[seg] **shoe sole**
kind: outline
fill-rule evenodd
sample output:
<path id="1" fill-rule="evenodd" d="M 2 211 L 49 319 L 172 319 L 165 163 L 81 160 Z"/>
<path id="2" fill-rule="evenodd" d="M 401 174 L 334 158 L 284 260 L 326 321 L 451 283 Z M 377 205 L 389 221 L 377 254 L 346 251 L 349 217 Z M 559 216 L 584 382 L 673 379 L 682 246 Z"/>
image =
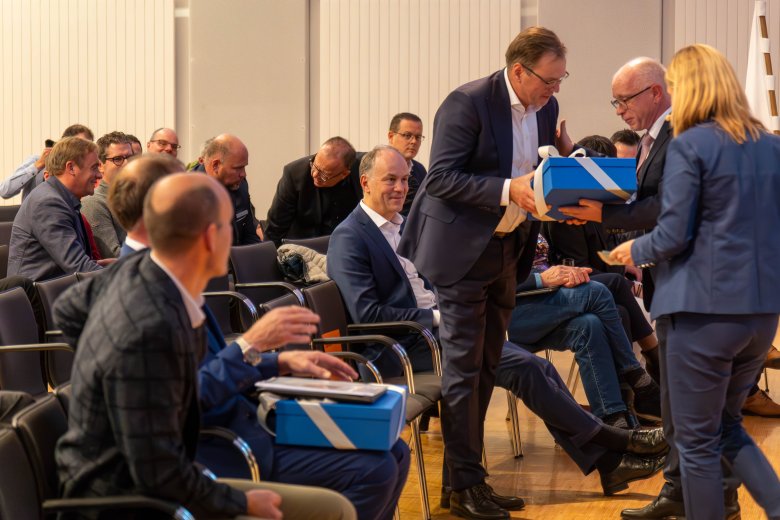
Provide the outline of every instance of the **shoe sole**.
<path id="1" fill-rule="evenodd" d="M 664 464 L 662 464 L 656 469 L 651 473 L 644 475 L 640 475 L 630 479 L 626 480 L 607 489 L 603 489 L 603 494 L 606 496 L 610 496 L 615 495 L 614 494 L 629 488 L 628 484 L 629 484 L 635 481 L 642 480 L 649 478 L 656 474 L 663 469 Z"/>
<path id="2" fill-rule="evenodd" d="M 490 518 L 488 517 L 483 517 L 470 515 L 468 512 L 461 510 L 456 506 L 450 509 L 450 514 L 458 517 L 470 519 L 475 519 L 479 520 L 481 518 Z M 509 519 L 510 517 L 509 513 L 507 512 L 506 516 L 501 517 L 504 519 Z"/>

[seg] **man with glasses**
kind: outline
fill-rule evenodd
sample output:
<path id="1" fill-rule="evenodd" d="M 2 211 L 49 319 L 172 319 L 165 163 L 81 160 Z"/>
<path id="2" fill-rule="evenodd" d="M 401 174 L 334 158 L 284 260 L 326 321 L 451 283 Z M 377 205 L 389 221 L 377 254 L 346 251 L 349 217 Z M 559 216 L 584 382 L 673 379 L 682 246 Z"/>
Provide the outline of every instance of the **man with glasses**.
<path id="1" fill-rule="evenodd" d="M 362 198 L 362 188 L 360 187 L 355 150 L 346 139 L 336 136 L 325 141 L 316 154 L 298 159 L 285 166 L 270 208 L 268 212 L 265 233 L 267 238 L 279 246 L 283 238 L 309 238 L 331 234 L 338 224 L 348 216 Z"/>
<path id="2" fill-rule="evenodd" d="M 132 143 L 127 135 L 118 131 L 114 131 L 103 136 L 97 140 L 98 150 L 99 168 L 102 178 L 92 194 L 83 198 L 81 211 L 89 224 L 101 258 L 109 258 L 118 257 L 121 245 L 125 238 L 126 232 L 116 220 L 109 209 L 107 199 L 110 185 L 117 173 L 134 154 L 132 150 Z"/>
<path id="3" fill-rule="evenodd" d="M 167 153 L 177 158 L 178 151 L 181 147 L 179 144 L 177 133 L 172 129 L 163 127 L 155 130 L 147 143 L 147 151 L 153 153 Z"/>
<path id="4" fill-rule="evenodd" d="M 563 130 L 556 139 L 558 104 L 554 97 L 566 75 L 566 48 L 551 30 L 533 26 L 518 34 L 506 51 L 506 68 L 453 90 L 439 107 L 434 122 L 430 170 L 414 201 L 397 252 L 412 261 L 419 272 L 432 283 L 438 296 L 441 315 L 440 333 L 444 365 L 442 387 L 442 429 L 452 492 L 450 501 L 453 514 L 467 518 L 502 519 L 525 505 L 522 498 L 498 495 L 485 481 L 486 473 L 481 464 L 485 416 L 495 381 L 495 373 L 515 299 L 516 280 L 529 276 L 540 224 L 526 220 L 526 212 L 536 210 L 530 182 L 538 159 L 538 146 L 556 144 L 562 155 L 569 154 L 573 146 Z"/>
<path id="5" fill-rule="evenodd" d="M 420 163 L 414 160 L 418 153 L 421 145 L 425 139 L 422 120 L 416 115 L 405 111 L 394 116 L 391 121 L 388 133 L 388 143 L 402 154 L 411 170 L 408 182 L 408 191 L 401 213 L 405 218 L 408 214 L 419 187 L 427 174 L 425 167 Z"/>

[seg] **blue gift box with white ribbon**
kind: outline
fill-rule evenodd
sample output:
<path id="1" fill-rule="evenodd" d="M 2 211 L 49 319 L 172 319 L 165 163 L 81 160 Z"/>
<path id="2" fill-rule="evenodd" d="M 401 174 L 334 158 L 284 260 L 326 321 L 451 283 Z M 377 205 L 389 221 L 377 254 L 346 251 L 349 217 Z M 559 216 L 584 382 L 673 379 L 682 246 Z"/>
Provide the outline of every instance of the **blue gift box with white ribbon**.
<path id="1" fill-rule="evenodd" d="M 398 439 L 405 424 L 406 404 L 406 388 L 399 386 L 387 385 L 389 390 L 371 404 L 335 402 L 301 399 L 284 399 L 276 402 L 276 442 L 280 444 L 348 449 L 389 450 Z"/>
<path id="2" fill-rule="evenodd" d="M 632 158 L 625 159 L 611 158 L 594 158 L 578 156 L 570 157 L 558 157 L 550 156 L 545 159 L 538 169 L 534 177 L 534 187 L 538 214 L 532 215 L 540 220 L 566 220 L 570 218 L 557 211 L 560 206 L 577 206 L 580 198 L 597 200 L 607 204 L 614 203 L 625 203 L 636 192 L 636 161 Z M 547 205 L 553 206 L 551 210 L 546 210 Z M 537 184 L 541 178 L 541 185 Z"/>

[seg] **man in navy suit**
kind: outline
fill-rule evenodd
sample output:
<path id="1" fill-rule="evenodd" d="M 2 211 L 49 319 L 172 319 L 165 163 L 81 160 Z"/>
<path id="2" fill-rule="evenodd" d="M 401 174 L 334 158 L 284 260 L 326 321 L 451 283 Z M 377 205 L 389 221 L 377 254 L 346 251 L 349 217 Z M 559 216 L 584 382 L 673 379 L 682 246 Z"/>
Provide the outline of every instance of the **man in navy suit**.
<path id="1" fill-rule="evenodd" d="M 353 320 L 362 323 L 415 320 L 436 334 L 440 318 L 435 295 L 429 290 L 411 262 L 396 253 L 403 219 L 400 215 L 406 193 L 409 174 L 402 156 L 389 146 L 381 145 L 364 155 L 360 168 L 364 199 L 331 236 L 328 251 L 328 273 L 337 283 Z M 649 476 L 660 469 L 662 460 L 655 457 L 666 448 L 660 430 L 628 431 L 608 426 L 579 406 L 568 391 L 553 366 L 545 360 L 509 342 L 503 346 L 495 384 L 510 390 L 542 418 L 559 445 L 563 447 L 586 475 L 595 469 L 600 472 L 605 495 L 625 488 L 627 482 Z M 414 337 L 400 338 L 416 372 L 431 370 L 431 357 L 428 345 Z M 400 374 L 400 366 L 391 356 L 383 356 L 384 349 L 367 349 L 362 353 L 373 360 L 385 377 Z M 442 493 L 442 507 L 447 507 L 450 502 L 446 471 Z M 650 456 L 644 459 L 629 453 Z"/>
<path id="2" fill-rule="evenodd" d="M 420 163 L 414 160 L 418 153 L 421 145 L 424 140 L 422 120 L 417 115 L 406 112 L 402 112 L 395 115 L 391 120 L 388 132 L 388 143 L 400 152 L 406 160 L 410 170 L 410 175 L 408 183 L 408 193 L 400 212 L 402 216 L 406 217 L 411 209 L 411 205 L 427 173 L 425 167 Z"/>
<path id="3" fill-rule="evenodd" d="M 507 509 L 523 504 L 520 499 L 503 500 L 486 490 L 485 471 L 481 465 L 484 419 L 495 381 L 495 373 L 514 301 L 515 281 L 527 277 L 534 254 L 539 225 L 525 220 L 525 212 L 534 210 L 531 173 L 538 161 L 537 146 L 555 144 L 558 105 L 553 96 L 566 75 L 565 47 L 551 30 L 534 26 L 519 33 L 506 52 L 506 68 L 455 89 L 442 103 L 434 120 L 430 170 L 414 202 L 397 252 L 410 260 L 435 287 L 442 316 L 440 328 L 444 366 L 443 378 L 442 425 L 453 491 L 452 502 L 460 514 L 473 518 L 508 518 Z M 572 148 L 570 140 L 558 143 L 560 152 L 566 156 Z"/>

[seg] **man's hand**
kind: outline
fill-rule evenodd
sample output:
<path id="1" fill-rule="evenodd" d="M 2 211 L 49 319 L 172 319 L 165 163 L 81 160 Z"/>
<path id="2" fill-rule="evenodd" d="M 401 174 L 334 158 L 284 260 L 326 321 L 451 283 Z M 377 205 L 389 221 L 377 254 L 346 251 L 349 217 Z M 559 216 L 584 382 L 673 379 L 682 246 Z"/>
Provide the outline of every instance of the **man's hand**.
<path id="1" fill-rule="evenodd" d="M 593 270 L 590 268 L 585 268 L 556 265 L 541 273 L 542 282 L 545 287 L 554 287 L 563 286 L 571 288 L 589 281 L 589 274 Z"/>
<path id="2" fill-rule="evenodd" d="M 40 157 L 34 164 L 37 170 L 40 170 L 45 167 L 45 161 L 47 157 L 50 153 L 52 149 L 53 148 L 45 148 L 41 153 Z"/>
<path id="3" fill-rule="evenodd" d="M 256 350 L 261 352 L 280 347 L 286 344 L 303 343 L 309 343 L 311 335 L 317 332 L 317 324 L 320 320 L 318 315 L 306 308 L 297 306 L 288 306 L 269 311 L 247 331 L 241 336 Z"/>
<path id="4" fill-rule="evenodd" d="M 261 225 L 259 223 L 256 228 L 256 233 L 258 237 L 259 237 L 261 241 L 264 240 L 264 233 Z"/>
<path id="5" fill-rule="evenodd" d="M 536 208 L 533 189 L 531 187 L 531 181 L 534 175 L 534 171 L 518 177 L 513 178 L 510 182 L 509 198 L 521 208 L 531 213 L 536 213 Z"/>
<path id="6" fill-rule="evenodd" d="M 560 122 L 559 129 L 556 130 L 555 145 L 561 155 L 565 157 L 570 155 L 574 148 L 573 143 L 566 130 L 566 121 L 565 119 Z"/>
<path id="7" fill-rule="evenodd" d="M 631 254 L 631 247 L 634 241 L 635 240 L 630 240 L 619 245 L 611 251 L 610 256 L 611 259 L 618 261 L 628 266 L 634 266 L 633 260 Z"/>
<path id="8" fill-rule="evenodd" d="M 293 350 L 280 353 L 278 357 L 279 374 L 285 374 L 290 373 L 297 376 L 311 376 L 323 379 L 333 379 L 349 381 L 356 379 L 358 375 L 350 366 L 338 358 L 322 352 L 316 351 Z"/>
<path id="9" fill-rule="evenodd" d="M 118 261 L 118 259 L 116 258 L 104 258 L 106 259 L 102 259 L 95 261 L 101 266 L 106 267 Z"/>
<path id="10" fill-rule="evenodd" d="M 584 199 L 579 199 L 579 206 L 563 206 L 559 208 L 560 212 L 564 214 L 580 221 L 585 221 L 602 222 L 602 209 L 603 203 L 599 201 Z"/>
<path id="11" fill-rule="evenodd" d="M 251 490 L 246 492 L 247 504 L 247 512 L 248 516 L 273 520 L 281 520 L 283 517 L 280 507 L 282 500 L 280 495 L 270 490 Z"/>

